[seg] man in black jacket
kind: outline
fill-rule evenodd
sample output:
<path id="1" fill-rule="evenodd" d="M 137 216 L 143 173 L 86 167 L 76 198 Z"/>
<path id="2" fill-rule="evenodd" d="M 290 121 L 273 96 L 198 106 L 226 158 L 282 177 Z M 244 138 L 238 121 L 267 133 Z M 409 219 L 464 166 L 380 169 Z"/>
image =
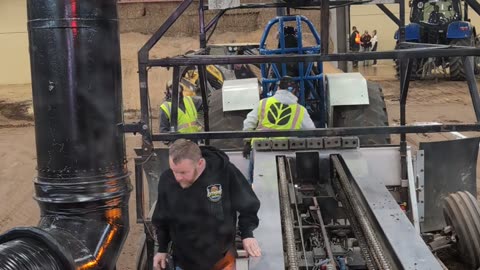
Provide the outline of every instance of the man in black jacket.
<path id="1" fill-rule="evenodd" d="M 356 26 L 353 26 L 352 28 L 352 32 L 350 35 L 349 41 L 350 49 L 353 52 L 359 52 L 360 48 L 360 35 L 358 31 L 357 30 Z M 358 61 L 353 61 L 353 67 L 358 67 Z"/>
<path id="2" fill-rule="evenodd" d="M 260 204 L 250 185 L 242 174 L 229 160 L 228 156 L 223 152 L 213 147 L 205 146 L 201 147 L 190 141 L 181 139 L 174 142 L 169 148 L 169 159 L 170 169 L 161 175 L 158 188 L 158 197 L 152 221 L 156 228 L 159 248 L 153 262 L 155 269 L 164 269 L 166 265 L 167 249 L 169 242 L 173 243 L 173 256 L 177 269 L 190 270 L 206 270 L 235 269 L 235 242 L 237 219 L 238 212 L 238 224 L 244 248 L 250 256 L 260 256 L 261 252 L 257 242 L 253 235 L 253 231 L 258 225 L 259 221 L 257 214 Z"/>

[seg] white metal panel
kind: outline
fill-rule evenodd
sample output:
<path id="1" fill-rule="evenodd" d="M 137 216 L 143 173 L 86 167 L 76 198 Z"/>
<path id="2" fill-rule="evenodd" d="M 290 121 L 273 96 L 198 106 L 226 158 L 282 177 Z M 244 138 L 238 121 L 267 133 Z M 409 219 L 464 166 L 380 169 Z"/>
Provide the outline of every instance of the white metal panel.
<path id="1" fill-rule="evenodd" d="M 365 78 L 359 73 L 339 73 L 337 74 L 326 74 L 326 81 L 329 98 L 330 107 L 331 106 L 358 105 L 368 105 L 369 103 L 368 91 L 367 82 Z"/>
<path id="2" fill-rule="evenodd" d="M 409 148 L 407 152 L 407 161 L 408 183 L 409 183 L 408 188 L 411 212 L 413 221 L 413 224 L 418 234 L 420 234 L 420 229 L 419 214 L 417 200 L 417 188 L 415 184 L 415 172 L 414 174 L 412 155 L 410 147 Z"/>
<path id="3" fill-rule="evenodd" d="M 238 7 L 240 4 L 240 0 L 210 0 L 208 1 L 209 7 L 208 7 L 210 10 L 215 9 L 225 9 L 234 7 Z"/>
<path id="4" fill-rule="evenodd" d="M 222 97 L 223 101 L 223 112 L 231 111 L 248 110 L 252 110 L 256 106 L 258 106 L 259 98 L 259 89 L 258 82 L 256 78 L 249 78 L 251 79 L 246 79 L 228 80 L 224 81 L 223 87 L 222 89 L 223 93 Z"/>

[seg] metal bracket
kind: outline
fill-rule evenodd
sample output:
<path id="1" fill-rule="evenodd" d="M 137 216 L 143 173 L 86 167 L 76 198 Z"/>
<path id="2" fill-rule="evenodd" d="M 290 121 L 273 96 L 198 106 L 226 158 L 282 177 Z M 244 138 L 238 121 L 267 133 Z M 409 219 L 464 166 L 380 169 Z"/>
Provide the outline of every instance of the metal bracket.
<path id="1" fill-rule="evenodd" d="M 323 142 L 323 138 L 307 138 L 306 140 L 307 144 L 307 148 L 310 149 L 323 149 L 324 147 Z"/>
<path id="2" fill-rule="evenodd" d="M 342 148 L 347 149 L 353 149 L 358 148 L 360 144 L 359 139 L 358 137 L 342 137 Z"/>
<path id="3" fill-rule="evenodd" d="M 424 199 L 425 201 L 424 185 L 425 181 L 424 166 L 424 150 L 418 150 L 417 153 L 415 167 L 416 186 L 418 210 L 420 228 L 422 228 L 425 218 L 424 212 L 425 210 L 425 206 Z"/>
<path id="4" fill-rule="evenodd" d="M 288 150 L 289 148 L 289 140 L 287 139 L 284 139 L 280 140 L 272 140 L 271 146 L 272 144 L 272 150 Z"/>
<path id="5" fill-rule="evenodd" d="M 348 137 L 328 137 L 306 138 L 275 139 L 269 139 L 255 140 L 253 147 L 255 149 L 258 151 L 283 150 L 293 150 L 316 149 L 355 149 L 359 148 L 360 144 L 359 138 L 354 136 Z"/>
<path id="6" fill-rule="evenodd" d="M 407 165 L 408 187 L 409 196 L 410 200 L 409 202 L 410 206 L 409 207 L 411 210 L 411 220 L 417 232 L 420 233 L 419 211 L 418 206 L 416 189 L 415 180 L 415 175 L 414 171 L 413 164 L 411 149 L 407 149 L 407 160 L 406 158 Z"/>
<path id="7" fill-rule="evenodd" d="M 255 150 L 262 151 L 267 151 L 272 149 L 272 141 L 267 139 L 263 140 L 257 140 L 254 142 L 254 146 L 253 146 Z"/>
<path id="8" fill-rule="evenodd" d="M 324 138 L 324 145 L 325 149 L 337 148 L 341 148 L 342 144 L 342 138 L 340 137 L 326 137 L 328 138 Z"/>
<path id="9" fill-rule="evenodd" d="M 294 138 L 296 139 L 289 139 L 289 148 L 293 150 L 305 149 L 306 147 L 306 140 L 304 139 Z"/>
<path id="10" fill-rule="evenodd" d="M 120 131 L 121 131 L 124 133 L 133 133 L 135 136 L 137 132 L 142 135 L 145 135 L 149 129 L 149 126 L 145 123 L 142 121 L 138 121 L 140 122 L 136 122 L 125 124 L 127 123 L 121 123 L 117 124 L 118 127 Z"/>

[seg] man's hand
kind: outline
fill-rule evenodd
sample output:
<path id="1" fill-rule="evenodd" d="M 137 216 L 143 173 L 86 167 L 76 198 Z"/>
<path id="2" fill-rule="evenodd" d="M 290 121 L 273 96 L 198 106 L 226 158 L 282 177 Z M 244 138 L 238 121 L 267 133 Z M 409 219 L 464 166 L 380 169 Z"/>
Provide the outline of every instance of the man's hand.
<path id="1" fill-rule="evenodd" d="M 254 238 L 246 238 L 242 240 L 243 246 L 243 247 L 247 252 L 249 256 L 251 256 L 256 257 L 261 256 L 261 250 L 256 239 Z"/>
<path id="2" fill-rule="evenodd" d="M 243 150 L 243 157 L 246 159 L 248 159 L 250 155 L 252 149 L 251 144 L 251 142 L 249 141 L 247 142 L 245 142 Z"/>
<path id="3" fill-rule="evenodd" d="M 158 253 L 154 256 L 153 265 L 154 269 L 157 270 L 166 269 L 167 265 L 167 253 Z"/>

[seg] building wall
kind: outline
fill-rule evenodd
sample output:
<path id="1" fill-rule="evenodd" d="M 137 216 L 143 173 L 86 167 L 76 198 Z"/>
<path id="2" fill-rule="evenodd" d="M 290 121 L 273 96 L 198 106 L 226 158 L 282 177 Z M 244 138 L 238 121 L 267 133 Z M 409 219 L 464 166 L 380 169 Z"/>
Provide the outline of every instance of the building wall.
<path id="1" fill-rule="evenodd" d="M 30 72 L 28 46 L 26 6 L 26 1 L 14 0 L 0 0 L 0 84 L 23 84 L 30 83 Z M 152 34 L 175 9 L 181 1 L 175 0 L 120 0 L 120 2 L 130 2 L 119 4 L 120 32 L 138 32 L 146 34 Z M 366 29 L 370 32 L 375 29 L 379 32 L 379 50 L 389 50 L 394 48 L 395 44 L 393 36 L 397 26 L 379 9 L 375 5 L 351 6 L 351 26 L 355 25 L 362 32 Z M 220 33 L 227 31 L 247 32 L 262 29 L 269 20 L 275 16 L 275 8 L 266 10 L 240 10 L 228 12 L 220 22 L 216 31 Z M 192 6 L 186 12 L 172 27 L 165 35 L 169 36 L 193 36 L 198 34 L 198 28 L 197 9 Z M 298 11 L 313 21 L 317 27 L 320 23 L 320 11 Z M 480 18 L 471 10 L 472 23 L 480 28 Z M 387 5 L 394 14 L 398 15 L 398 5 Z M 214 12 L 206 12 L 206 22 L 213 16 Z M 261 0 L 248 0 L 249 3 L 260 2 L 269 2 Z M 409 11 L 408 0 L 406 10 Z"/>
<path id="2" fill-rule="evenodd" d="M 28 47 L 27 24 L 26 1 L 12 0 L 1 0 L 0 3 L 0 84 L 25 84 L 30 82 L 30 71 Z"/>

